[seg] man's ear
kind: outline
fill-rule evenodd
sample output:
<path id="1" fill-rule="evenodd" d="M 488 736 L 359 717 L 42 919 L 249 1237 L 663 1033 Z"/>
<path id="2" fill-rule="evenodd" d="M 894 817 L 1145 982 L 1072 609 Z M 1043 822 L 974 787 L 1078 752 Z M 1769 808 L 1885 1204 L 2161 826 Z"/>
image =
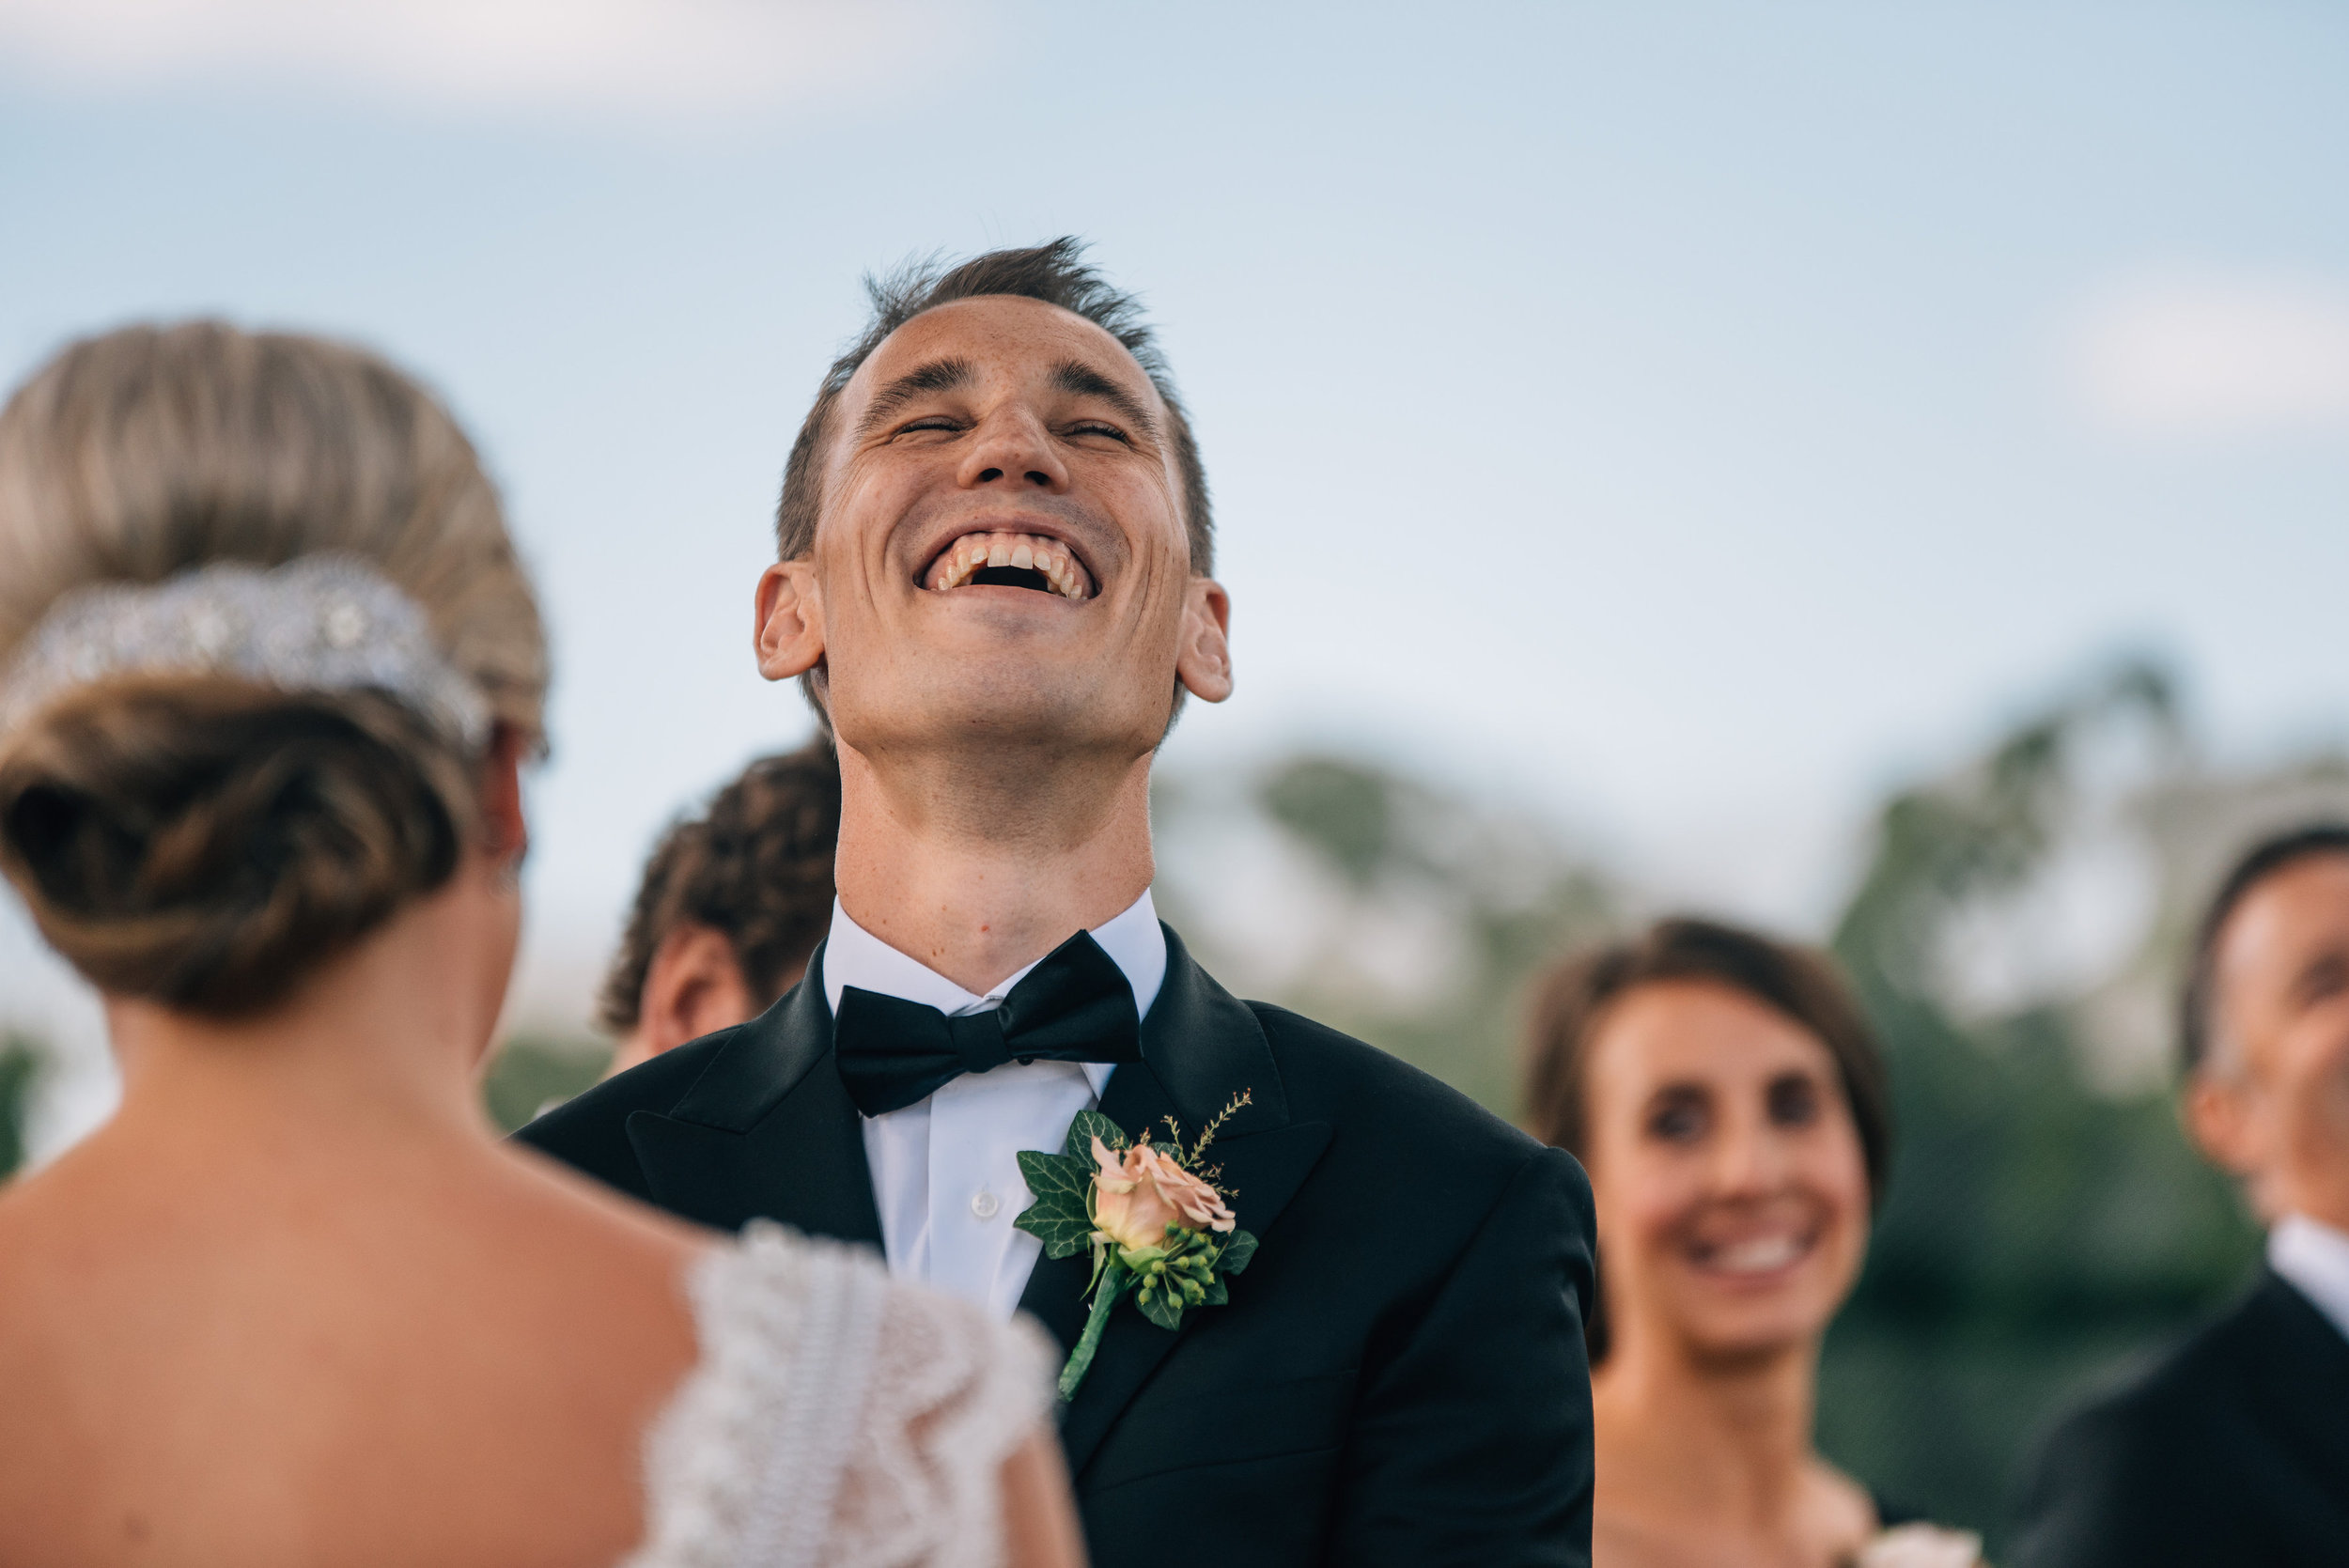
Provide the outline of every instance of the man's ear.
<path id="1" fill-rule="evenodd" d="M 2251 1146 L 2248 1109 L 2244 1103 L 2247 1086 L 2237 1079 L 2222 1079 L 2205 1070 L 2197 1070 L 2186 1084 L 2179 1110 L 2189 1136 L 2212 1163 L 2234 1176 L 2247 1178 L 2256 1173 L 2257 1153 Z"/>
<path id="2" fill-rule="evenodd" d="M 1228 637 L 1230 609 L 1228 596 L 1219 583 L 1201 575 L 1191 578 L 1186 595 L 1176 664 L 1177 678 L 1190 692 L 1206 702 L 1220 703 L 1230 696 L 1234 684 Z"/>
<path id="3" fill-rule="evenodd" d="M 812 560 L 801 558 L 770 566 L 760 577 L 755 595 L 754 647 L 761 675 L 771 682 L 791 679 L 815 667 L 825 653 L 821 606 Z"/>
<path id="4" fill-rule="evenodd" d="M 746 1020 L 759 1011 L 747 986 L 731 942 L 722 931 L 698 922 L 682 921 L 666 933 L 650 962 L 640 998 L 639 1032 L 649 1055 L 658 1054 L 685 1042 Z"/>

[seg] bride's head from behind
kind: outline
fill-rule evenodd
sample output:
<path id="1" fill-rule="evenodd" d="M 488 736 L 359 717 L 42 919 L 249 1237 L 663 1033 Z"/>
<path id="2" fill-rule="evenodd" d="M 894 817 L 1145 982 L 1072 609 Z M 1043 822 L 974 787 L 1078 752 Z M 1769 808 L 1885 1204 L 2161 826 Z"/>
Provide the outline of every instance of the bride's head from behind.
<path id="1" fill-rule="evenodd" d="M 477 456 L 448 412 L 401 372 L 369 353 L 328 341 L 203 323 L 123 330 L 70 346 L 19 389 L 0 414 L 0 862 L 49 942 L 114 1001 L 232 1026 L 271 1014 L 417 902 L 475 887 L 470 918 L 489 958 L 467 977 L 485 1034 L 506 980 L 519 916 L 510 872 L 523 846 L 512 768 L 539 737 L 547 660 L 537 610 Z"/>

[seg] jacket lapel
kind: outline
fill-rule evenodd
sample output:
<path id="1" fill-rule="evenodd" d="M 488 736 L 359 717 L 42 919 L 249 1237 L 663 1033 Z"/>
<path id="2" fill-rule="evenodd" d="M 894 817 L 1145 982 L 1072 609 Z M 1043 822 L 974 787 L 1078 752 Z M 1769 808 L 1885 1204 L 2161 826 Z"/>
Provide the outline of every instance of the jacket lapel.
<path id="1" fill-rule="evenodd" d="M 1226 1122 L 1208 1153 L 1241 1226 L 1266 1243 L 1281 1213 L 1316 1163 L 1330 1136 L 1326 1123 L 1293 1123 L 1276 1064 L 1256 1017 L 1198 968 L 1170 928 L 1166 979 L 1142 1029 L 1142 1062 L 1120 1066 L 1111 1078 L 1100 1110 L 1129 1135 L 1168 1136 L 1163 1118 L 1173 1115 L 1191 1139 L 1237 1094 L 1246 1090 L 1251 1100 Z M 1233 1309 L 1207 1308 L 1185 1314 L 1183 1329 L 1171 1333 L 1149 1323 L 1128 1301 L 1114 1309 L 1084 1382 L 1064 1414 L 1063 1436 L 1073 1475 L 1082 1467 L 1165 1358 L 1206 1315 Z M 1019 1303 L 1068 1347 L 1082 1330 L 1090 1258 L 1082 1255 L 1038 1262 Z M 1235 1307 L 1247 1298 L 1248 1275 L 1231 1281 Z"/>
<path id="2" fill-rule="evenodd" d="M 858 1115 L 831 1063 L 832 1027 L 822 984 L 820 947 L 801 982 L 765 1014 L 738 1030 L 668 1113 L 640 1110 L 628 1117 L 627 1132 L 654 1199 L 672 1211 L 716 1228 L 735 1231 L 754 1219 L 770 1219 L 813 1234 L 879 1247 L 881 1238 Z"/>
<path id="3" fill-rule="evenodd" d="M 2270 1423 L 2294 1435 L 2294 1447 L 2306 1463 L 2334 1482 L 2349 1482 L 2349 1430 L 2340 1417 L 2349 1406 L 2349 1339 L 2297 1286 L 2270 1268 L 2264 1268 L 2249 1307 L 2260 1315 L 2258 1331 L 2246 1337 L 2247 1354 L 2254 1359 L 2256 1387 Z"/>

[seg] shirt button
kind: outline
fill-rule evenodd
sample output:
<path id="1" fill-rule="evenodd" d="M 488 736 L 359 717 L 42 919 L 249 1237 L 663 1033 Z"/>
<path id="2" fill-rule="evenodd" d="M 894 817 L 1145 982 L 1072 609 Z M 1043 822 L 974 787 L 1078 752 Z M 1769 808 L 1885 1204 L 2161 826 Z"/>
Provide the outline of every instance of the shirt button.
<path id="1" fill-rule="evenodd" d="M 990 1219 L 1000 1211 L 1000 1200 L 990 1191 L 982 1188 L 972 1196 L 970 1206 L 974 1216 L 983 1221 Z"/>

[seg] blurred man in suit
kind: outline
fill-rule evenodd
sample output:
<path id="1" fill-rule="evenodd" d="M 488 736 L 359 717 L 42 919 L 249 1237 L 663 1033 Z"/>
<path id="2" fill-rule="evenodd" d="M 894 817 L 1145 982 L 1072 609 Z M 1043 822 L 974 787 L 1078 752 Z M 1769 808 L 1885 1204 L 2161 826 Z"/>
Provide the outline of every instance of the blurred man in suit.
<path id="1" fill-rule="evenodd" d="M 2070 1417 L 2046 1442 L 2030 1483 L 2013 1561 L 2030 1568 L 2226 1564 L 2231 1568 L 2349 1563 L 2349 825 L 2324 825 L 2276 837 L 2255 848 L 2223 883 L 2200 931 L 2183 1010 L 2184 1118 L 2212 1161 L 2237 1176 L 2269 1231 L 2264 1269 L 2248 1296 L 2134 1382 Z"/>
<path id="2" fill-rule="evenodd" d="M 746 1021 L 764 1011 L 799 981 L 830 923 L 841 806 L 838 761 L 821 737 L 796 752 L 760 758 L 717 793 L 703 815 L 674 823 L 648 860 L 620 948 L 614 955 L 599 1001 L 599 1020 L 619 1041 L 608 1076 L 612 1077 L 685 1042 Z"/>

